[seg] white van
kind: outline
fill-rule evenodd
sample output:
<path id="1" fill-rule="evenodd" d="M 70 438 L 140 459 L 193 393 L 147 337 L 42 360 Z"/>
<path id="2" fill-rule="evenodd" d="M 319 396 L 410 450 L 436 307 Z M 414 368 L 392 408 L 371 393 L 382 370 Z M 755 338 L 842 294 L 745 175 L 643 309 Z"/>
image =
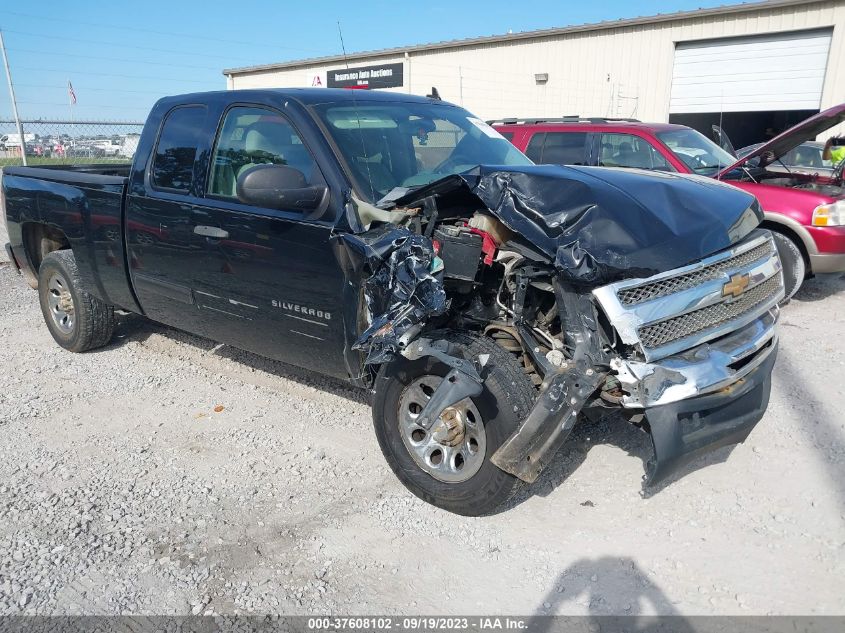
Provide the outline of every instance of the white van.
<path id="1" fill-rule="evenodd" d="M 0 148 L 5 149 L 12 147 L 20 147 L 20 134 L 14 133 L 0 136 Z M 37 137 L 35 133 L 24 133 L 24 142 L 27 143 L 34 142 Z"/>
<path id="2" fill-rule="evenodd" d="M 130 158 L 134 157 L 136 151 L 140 140 L 140 134 L 129 134 L 124 137 L 121 147 L 117 152 L 119 156 Z"/>

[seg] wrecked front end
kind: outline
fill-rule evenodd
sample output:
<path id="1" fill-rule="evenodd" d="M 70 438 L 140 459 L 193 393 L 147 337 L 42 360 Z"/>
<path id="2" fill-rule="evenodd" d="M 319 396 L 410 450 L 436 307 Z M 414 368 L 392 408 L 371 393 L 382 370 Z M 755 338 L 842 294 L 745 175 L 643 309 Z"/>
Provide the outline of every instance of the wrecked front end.
<path id="1" fill-rule="evenodd" d="M 648 484 L 657 482 L 702 453 L 743 440 L 766 411 L 776 347 L 777 302 L 784 296 L 780 263 L 770 234 L 757 228 L 762 216 L 753 198 L 733 188 L 701 179 L 623 171 L 546 167 L 511 169 L 480 167 L 463 175 L 451 176 L 401 196 L 384 206 L 397 217 L 362 234 L 339 237 L 364 281 L 365 316 L 355 348 L 363 352 L 365 366 L 375 368 L 401 355 L 409 359 L 432 354 L 451 369 L 419 415 L 430 424 L 452 405 L 481 391 L 483 359 L 452 357 L 428 332 L 438 328 L 471 330 L 488 335 L 513 354 L 537 387 L 537 400 L 520 427 L 490 457 L 495 466 L 532 483 L 563 444 L 580 416 L 619 410 L 628 421 L 650 432 L 655 455 L 648 465 Z"/>

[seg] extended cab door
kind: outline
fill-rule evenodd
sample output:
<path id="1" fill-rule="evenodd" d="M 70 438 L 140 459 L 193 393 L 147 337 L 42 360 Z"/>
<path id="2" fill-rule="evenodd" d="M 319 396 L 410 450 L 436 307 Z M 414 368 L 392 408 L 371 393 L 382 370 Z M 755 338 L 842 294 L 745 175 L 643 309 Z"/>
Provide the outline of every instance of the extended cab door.
<path id="1" fill-rule="evenodd" d="M 130 276 L 139 303 L 147 316 L 154 320 L 209 337 L 213 332 L 194 308 L 192 289 L 202 272 L 205 261 L 203 240 L 193 232 L 193 212 L 199 197 L 196 164 L 203 137 L 207 135 L 208 107 L 203 104 L 184 104 L 165 111 L 155 138 L 145 150 L 150 157 L 147 163 L 133 174 L 127 199 L 124 226 Z"/>

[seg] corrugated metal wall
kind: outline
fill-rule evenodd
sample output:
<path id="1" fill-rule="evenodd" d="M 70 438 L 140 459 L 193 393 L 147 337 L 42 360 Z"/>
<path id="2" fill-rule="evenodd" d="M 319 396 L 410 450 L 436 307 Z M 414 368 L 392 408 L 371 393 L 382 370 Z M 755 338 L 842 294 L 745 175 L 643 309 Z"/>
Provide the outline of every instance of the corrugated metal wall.
<path id="1" fill-rule="evenodd" d="M 578 115 L 632 117 L 654 121 L 668 121 L 673 62 L 676 42 L 830 27 L 833 32 L 822 98 L 822 109 L 845 100 L 845 0 L 833 0 L 817 4 L 764 8 L 742 13 L 693 17 L 674 21 L 514 41 L 412 53 L 406 59 L 401 56 L 362 60 L 349 56 L 349 66 L 405 61 L 405 85 L 396 91 L 427 94 L 434 85 L 445 100 L 461 104 L 483 118 Z M 319 66 L 304 66 L 292 70 L 260 72 L 233 76 L 229 88 L 304 86 L 309 77 L 344 64 Z M 548 83 L 536 84 L 535 74 L 548 73 Z"/>

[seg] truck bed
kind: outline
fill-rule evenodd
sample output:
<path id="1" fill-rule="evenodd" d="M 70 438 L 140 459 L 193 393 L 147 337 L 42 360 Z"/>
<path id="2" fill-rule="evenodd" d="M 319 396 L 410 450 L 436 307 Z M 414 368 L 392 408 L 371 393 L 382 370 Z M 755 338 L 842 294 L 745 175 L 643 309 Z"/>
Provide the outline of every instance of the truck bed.
<path id="1" fill-rule="evenodd" d="M 27 261 L 26 253 L 39 253 L 39 242 L 46 236 L 37 232 L 41 226 L 53 227 L 66 237 L 75 254 L 80 273 L 92 294 L 115 306 L 139 312 L 128 278 L 126 251 L 123 235 L 124 204 L 131 165 L 77 164 L 73 165 L 4 168 L 2 183 L 10 245 L 17 261 L 35 277 L 38 262 Z M 30 248 L 23 248 L 29 242 Z"/>

